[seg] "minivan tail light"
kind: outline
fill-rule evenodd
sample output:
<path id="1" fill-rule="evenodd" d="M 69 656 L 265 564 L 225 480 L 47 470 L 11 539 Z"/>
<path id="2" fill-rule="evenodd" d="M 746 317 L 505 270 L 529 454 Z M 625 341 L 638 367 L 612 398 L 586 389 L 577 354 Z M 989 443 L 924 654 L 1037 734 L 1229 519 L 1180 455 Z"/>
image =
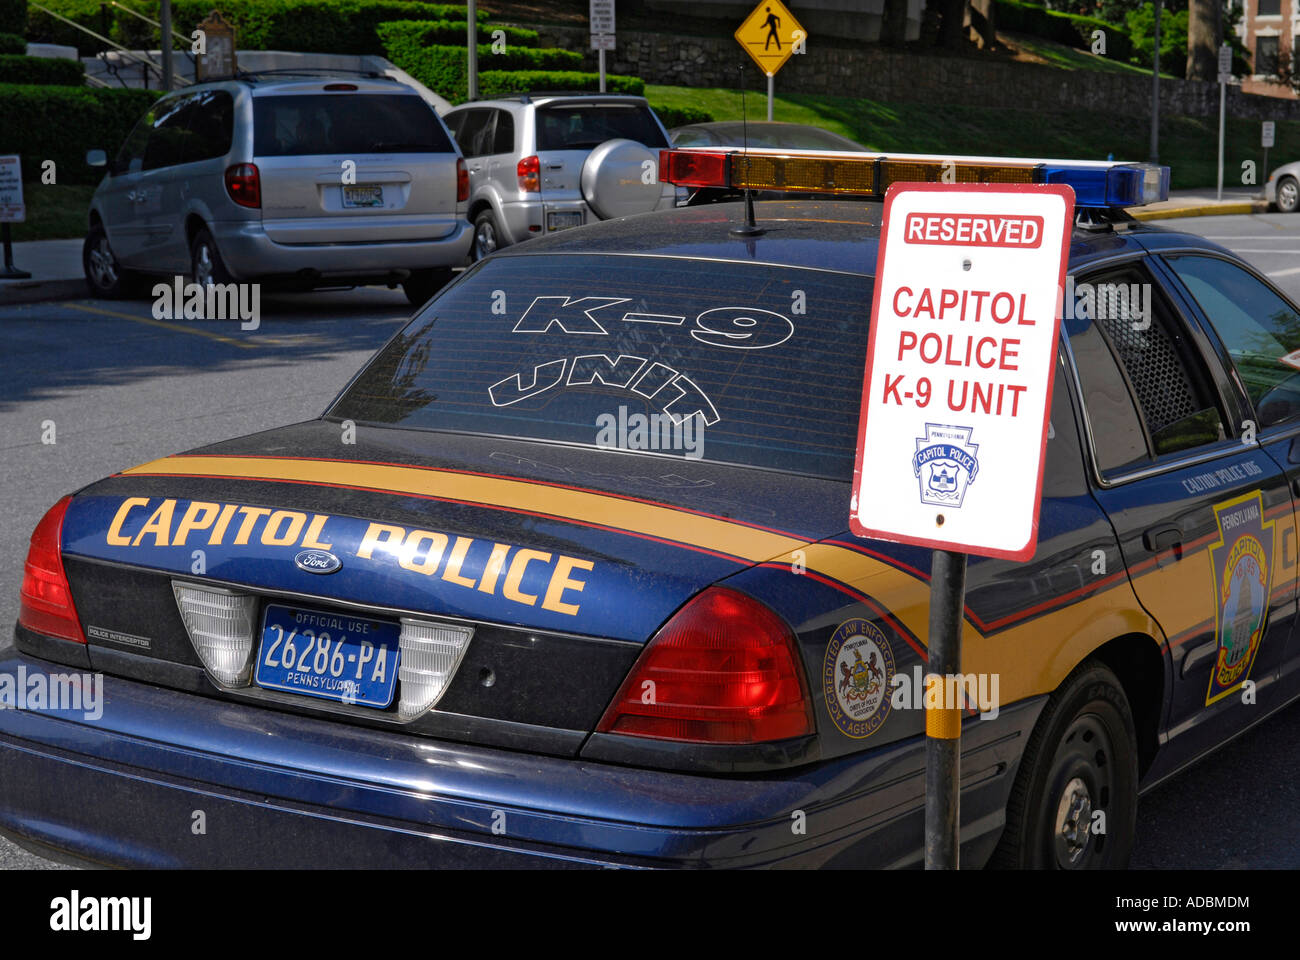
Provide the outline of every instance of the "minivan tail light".
<path id="1" fill-rule="evenodd" d="M 538 156 L 529 156 L 518 161 L 517 168 L 518 181 L 521 189 L 527 192 L 540 192 L 540 160 Z"/>
<path id="2" fill-rule="evenodd" d="M 61 527 L 72 496 L 65 496 L 46 512 L 32 534 L 20 591 L 20 608 L 18 621 L 21 626 L 36 633 L 82 643 L 86 642 L 72 598 L 61 555 Z"/>
<path id="3" fill-rule="evenodd" d="M 460 203 L 466 202 L 469 198 L 470 188 L 469 175 L 465 160 L 462 158 L 458 158 L 457 163 L 457 202 Z"/>
<path id="4" fill-rule="evenodd" d="M 748 744 L 810 735 L 815 732 L 812 704 L 793 634 L 780 617 L 758 601 L 728 588 L 710 587 L 686 604 L 650 640 L 597 727 L 598 732 L 699 743 Z"/>
<path id="5" fill-rule="evenodd" d="M 231 165 L 225 172 L 225 183 L 228 193 L 233 201 L 241 206 L 255 209 L 261 207 L 260 173 L 256 165 L 251 163 Z"/>
<path id="6" fill-rule="evenodd" d="M 355 91 L 358 89 L 357 85 L 349 83 L 330 83 L 324 85 L 323 89 L 326 91 Z"/>

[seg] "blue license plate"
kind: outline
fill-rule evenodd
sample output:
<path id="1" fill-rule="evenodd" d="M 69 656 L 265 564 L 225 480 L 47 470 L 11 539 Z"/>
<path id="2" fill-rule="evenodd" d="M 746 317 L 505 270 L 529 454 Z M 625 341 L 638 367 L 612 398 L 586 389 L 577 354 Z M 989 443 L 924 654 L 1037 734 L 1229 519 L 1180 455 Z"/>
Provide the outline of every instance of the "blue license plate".
<path id="1" fill-rule="evenodd" d="M 266 608 L 255 676 L 259 687 L 383 709 L 392 704 L 398 671 L 400 627 L 398 623 L 282 605 L 270 605 Z"/>

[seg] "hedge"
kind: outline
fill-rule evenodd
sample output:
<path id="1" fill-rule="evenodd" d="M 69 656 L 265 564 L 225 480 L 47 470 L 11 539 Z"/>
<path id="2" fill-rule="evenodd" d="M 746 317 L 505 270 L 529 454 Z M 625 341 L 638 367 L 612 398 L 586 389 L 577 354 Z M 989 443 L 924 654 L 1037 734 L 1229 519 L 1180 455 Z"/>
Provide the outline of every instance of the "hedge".
<path id="1" fill-rule="evenodd" d="M 1051 40 L 1080 49 L 1091 50 L 1093 31 L 1101 30 L 1105 37 L 1106 50 L 1105 57 L 1128 63 L 1133 53 L 1132 43 L 1126 27 L 1095 18 L 1056 11 L 1017 0 L 996 0 L 996 23 L 999 29 L 1031 35 Z"/>
<path id="2" fill-rule="evenodd" d="M 377 25 L 377 34 L 390 56 L 411 56 L 417 51 L 427 47 L 438 45 L 464 46 L 467 39 L 467 25 L 465 21 L 455 22 L 446 20 L 428 22 L 418 21 L 390 21 Z M 537 31 L 525 28 L 490 25 L 480 23 L 477 32 L 479 42 L 489 44 L 493 41 L 492 33 L 498 29 L 504 33 L 507 49 L 525 47 L 536 47 L 539 35 Z"/>
<path id="3" fill-rule="evenodd" d="M 479 75 L 479 95 L 483 100 L 520 92 L 557 90 L 581 92 L 599 92 L 599 74 L 569 71 L 493 71 L 482 71 Z M 607 75 L 607 92 L 619 94 L 644 95 L 645 83 L 641 78 L 621 75 Z M 463 95 L 454 102 L 461 103 L 465 99 Z"/>
<path id="4" fill-rule="evenodd" d="M 403 43 L 387 47 L 386 54 L 392 62 L 430 89 L 449 99 L 465 99 L 467 84 L 467 56 L 464 47 L 442 46 L 415 48 Z M 573 52 L 555 49 L 509 48 L 502 54 L 492 54 L 490 45 L 478 45 L 479 72 L 524 71 L 567 71 L 581 66 L 581 56 Z"/>
<path id="5" fill-rule="evenodd" d="M 380 54 L 383 50 L 375 31 L 380 22 L 403 20 L 420 21 L 466 21 L 467 7 L 423 2 L 419 0 L 173 0 L 174 30 L 187 37 L 216 6 L 237 29 L 237 48 L 356 54 Z M 105 23 L 99 0 L 42 0 L 42 4 L 70 19 L 131 48 L 157 46 L 157 32 L 151 25 L 109 7 Z M 104 46 L 99 41 L 32 8 L 28 16 L 27 37 L 34 42 L 49 42 L 75 45 L 83 57 L 97 53 Z M 140 13 L 157 20 L 159 7 L 158 0 L 133 5 Z M 481 10 L 476 17 L 482 23 L 491 16 Z"/>
<path id="6" fill-rule="evenodd" d="M 15 83 L 44 85 L 80 86 L 84 84 L 84 67 L 81 62 L 69 59 L 32 57 L 21 55 L 0 55 L 0 83 Z"/>
<path id="7" fill-rule="evenodd" d="M 103 175 L 103 168 L 90 168 L 84 162 L 87 149 L 102 148 L 111 156 L 118 150 L 132 128 L 159 95 L 159 91 L 0 83 L 0 152 L 21 154 L 25 178 L 35 180 L 40 176 L 43 160 L 55 160 L 60 183 L 96 183 Z"/>
<path id="8" fill-rule="evenodd" d="M 0 33 L 7 34 L 23 35 L 25 33 L 27 17 L 27 0 L 0 0 Z"/>
<path id="9" fill-rule="evenodd" d="M 0 33 L 0 54 L 12 54 L 23 55 L 26 51 L 26 42 L 22 36 L 6 33 Z"/>
<path id="10" fill-rule="evenodd" d="M 708 112 L 694 107 L 677 107 L 652 104 L 651 108 L 658 116 L 665 128 L 670 129 L 684 125 L 713 122 L 714 116 Z"/>

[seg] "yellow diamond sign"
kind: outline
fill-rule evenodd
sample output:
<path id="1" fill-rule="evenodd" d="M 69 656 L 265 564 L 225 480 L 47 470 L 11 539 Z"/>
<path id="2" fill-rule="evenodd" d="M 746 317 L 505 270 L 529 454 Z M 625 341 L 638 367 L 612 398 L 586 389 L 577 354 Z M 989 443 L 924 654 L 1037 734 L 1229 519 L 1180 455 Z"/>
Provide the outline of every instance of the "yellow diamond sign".
<path id="1" fill-rule="evenodd" d="M 778 72 L 798 46 L 801 53 L 808 34 L 780 0 L 762 0 L 735 32 L 735 38 L 769 77 Z"/>

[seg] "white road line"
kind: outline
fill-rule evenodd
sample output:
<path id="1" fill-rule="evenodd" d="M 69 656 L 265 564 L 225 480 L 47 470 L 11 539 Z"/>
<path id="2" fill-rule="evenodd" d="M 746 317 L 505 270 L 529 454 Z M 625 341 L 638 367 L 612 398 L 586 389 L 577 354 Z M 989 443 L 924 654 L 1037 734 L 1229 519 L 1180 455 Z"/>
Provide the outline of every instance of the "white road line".
<path id="1" fill-rule="evenodd" d="M 1300 255 L 1300 248 L 1292 249 L 1264 248 L 1243 248 L 1229 247 L 1233 252 L 1240 253 L 1269 254 L 1285 255 L 1290 254 Z"/>
<path id="2" fill-rule="evenodd" d="M 1279 277 L 1300 274 L 1300 267 L 1299 267 L 1275 271 L 1268 271 L 1267 275 L 1271 277 Z"/>

